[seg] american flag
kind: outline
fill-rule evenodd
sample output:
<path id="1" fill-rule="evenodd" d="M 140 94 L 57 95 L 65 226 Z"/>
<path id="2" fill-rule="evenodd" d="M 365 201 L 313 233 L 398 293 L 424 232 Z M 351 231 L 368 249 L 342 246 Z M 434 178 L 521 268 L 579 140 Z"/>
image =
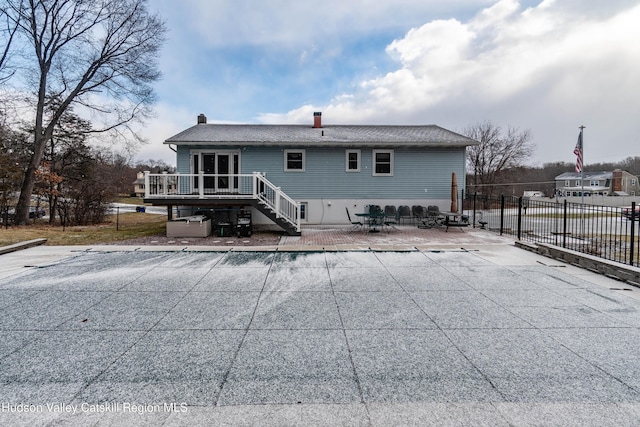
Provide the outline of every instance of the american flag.
<path id="1" fill-rule="evenodd" d="M 583 131 L 581 130 L 579 135 L 578 140 L 573 152 L 577 157 L 576 162 L 576 167 L 575 169 L 577 173 L 581 172 L 583 167 Z"/>

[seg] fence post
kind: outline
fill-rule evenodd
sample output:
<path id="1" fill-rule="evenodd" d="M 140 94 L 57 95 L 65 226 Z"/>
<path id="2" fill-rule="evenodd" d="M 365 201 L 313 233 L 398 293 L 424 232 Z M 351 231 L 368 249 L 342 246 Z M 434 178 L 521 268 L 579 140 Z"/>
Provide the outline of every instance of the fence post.
<path id="1" fill-rule="evenodd" d="M 635 231 L 636 209 L 636 201 L 632 202 L 631 213 L 631 221 L 630 244 L 630 256 L 629 265 L 634 265 L 634 259 L 635 255 L 634 250 L 635 236 Z"/>
<path id="2" fill-rule="evenodd" d="M 500 235 L 504 234 L 503 233 L 504 221 L 504 214 L 505 200 L 505 196 L 503 195 L 501 195 L 501 199 L 500 216 Z"/>
<path id="3" fill-rule="evenodd" d="M 554 228 L 555 234 L 554 243 L 557 247 L 558 243 L 559 230 L 558 227 L 558 220 L 557 215 L 559 208 L 559 203 L 556 196 L 556 203 L 554 207 L 554 215 L 553 213 L 554 219 Z"/>
<path id="4" fill-rule="evenodd" d="M 477 195 L 475 192 L 473 195 L 473 218 L 472 222 L 473 224 L 473 228 L 477 227 L 476 226 L 476 201 Z"/>
<path id="5" fill-rule="evenodd" d="M 563 223 L 563 248 L 566 248 L 567 225 L 567 201 L 565 198 L 564 203 Z"/>
<path id="6" fill-rule="evenodd" d="M 517 239 L 521 241 L 521 234 L 522 218 L 522 214 L 523 198 L 522 196 L 518 198 L 518 207 L 517 228 Z"/>

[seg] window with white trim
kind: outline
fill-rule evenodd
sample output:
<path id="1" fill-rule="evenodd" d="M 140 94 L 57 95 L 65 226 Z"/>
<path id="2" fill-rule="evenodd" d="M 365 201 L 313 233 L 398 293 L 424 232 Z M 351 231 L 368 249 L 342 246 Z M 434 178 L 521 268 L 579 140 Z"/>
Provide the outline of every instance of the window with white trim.
<path id="1" fill-rule="evenodd" d="M 393 176 L 393 168 L 394 154 L 393 150 L 373 150 L 373 176 Z"/>
<path id="2" fill-rule="evenodd" d="M 305 172 L 305 150 L 284 150 L 284 170 L 292 172 Z"/>
<path id="3" fill-rule="evenodd" d="M 570 187 L 571 183 L 570 185 L 570 180 L 566 180 L 565 183 L 565 187 Z"/>
<path id="4" fill-rule="evenodd" d="M 361 152 L 360 150 L 346 150 L 345 154 L 346 172 L 360 172 L 360 168 Z"/>

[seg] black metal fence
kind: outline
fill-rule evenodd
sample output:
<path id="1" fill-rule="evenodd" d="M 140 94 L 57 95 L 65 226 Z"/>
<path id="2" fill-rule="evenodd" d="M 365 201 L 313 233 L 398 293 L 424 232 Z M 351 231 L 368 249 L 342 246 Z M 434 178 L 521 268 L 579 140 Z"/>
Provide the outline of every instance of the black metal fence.
<path id="1" fill-rule="evenodd" d="M 478 195 L 470 195 L 465 200 L 465 208 L 474 226 L 488 229 L 504 235 L 511 235 L 520 240 L 554 245 L 613 261 L 640 267 L 640 242 L 636 235 L 640 216 L 634 201 L 630 207 L 616 207 L 552 201 L 532 200 L 524 197 L 502 196 L 490 197 Z"/>

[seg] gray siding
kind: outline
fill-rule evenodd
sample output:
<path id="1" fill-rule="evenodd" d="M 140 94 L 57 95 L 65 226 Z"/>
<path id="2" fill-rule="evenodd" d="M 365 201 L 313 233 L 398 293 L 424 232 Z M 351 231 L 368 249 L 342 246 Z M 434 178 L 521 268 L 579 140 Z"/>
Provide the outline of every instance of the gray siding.
<path id="1" fill-rule="evenodd" d="M 190 169 L 190 150 L 194 147 L 181 146 L 177 146 L 177 165 L 176 163 L 178 173 L 183 173 L 185 174 L 192 173 Z"/>
<path id="2" fill-rule="evenodd" d="M 246 147 L 241 152 L 241 173 L 250 173 L 254 171 L 265 172 L 268 180 L 282 187 L 283 191 L 295 199 L 345 198 L 442 199 L 450 198 L 452 172 L 456 172 L 459 190 L 465 187 L 465 148 L 394 148 L 394 176 L 372 176 L 372 161 L 373 149 L 361 148 L 361 172 L 346 172 L 345 157 L 345 148 L 305 148 L 305 172 L 284 172 L 284 147 Z M 206 147 L 190 147 L 178 146 L 177 170 L 182 173 L 190 173 L 189 153 L 191 149 L 201 149 Z"/>

